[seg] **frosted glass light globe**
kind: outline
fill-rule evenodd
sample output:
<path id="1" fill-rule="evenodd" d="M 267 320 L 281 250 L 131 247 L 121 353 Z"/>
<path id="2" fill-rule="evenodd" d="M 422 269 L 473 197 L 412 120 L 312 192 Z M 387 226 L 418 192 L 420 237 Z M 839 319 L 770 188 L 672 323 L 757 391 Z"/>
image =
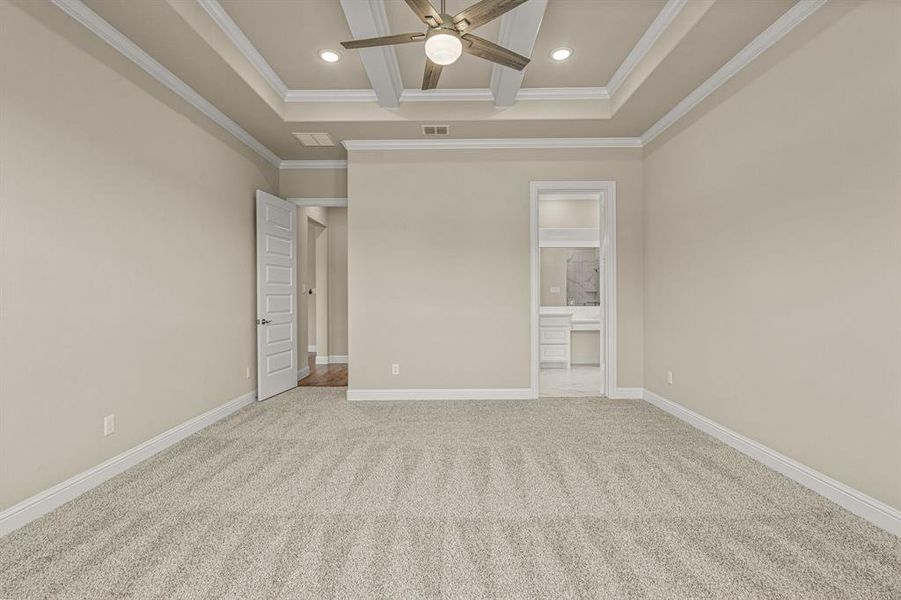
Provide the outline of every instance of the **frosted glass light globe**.
<path id="1" fill-rule="evenodd" d="M 425 52 L 428 58 L 436 64 L 444 66 L 454 63 L 462 54 L 462 42 L 457 36 L 445 33 L 437 33 L 429 37 L 425 43 Z"/>

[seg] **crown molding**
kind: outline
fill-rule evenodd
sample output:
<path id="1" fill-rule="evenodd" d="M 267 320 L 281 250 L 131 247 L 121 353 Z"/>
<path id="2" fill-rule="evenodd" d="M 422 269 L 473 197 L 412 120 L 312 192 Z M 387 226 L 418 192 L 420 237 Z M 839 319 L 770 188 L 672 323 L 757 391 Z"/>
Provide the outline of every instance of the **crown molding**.
<path id="1" fill-rule="evenodd" d="M 657 16 L 630 52 L 606 85 L 606 89 L 612 97 L 624 82 L 653 46 L 662 33 L 667 29 L 685 6 L 688 0 L 668 0 Z"/>
<path id="2" fill-rule="evenodd" d="M 519 90 L 516 99 L 525 101 L 534 100 L 607 100 L 611 97 L 606 87 L 562 87 L 560 88 L 523 88 Z"/>
<path id="3" fill-rule="evenodd" d="M 233 20 L 217 0 L 196 0 L 199 4 L 239 50 L 277 94 L 284 99 L 289 91 L 286 85 Z"/>
<path id="4" fill-rule="evenodd" d="M 114 27 L 79 0 L 50 0 L 58 7 L 161 83 L 226 130 L 273 165 L 279 166 L 280 161 L 279 157 L 208 101 L 195 90 L 157 61 Z"/>
<path id="5" fill-rule="evenodd" d="M 457 89 L 437 89 L 431 90 L 409 89 L 405 89 L 401 95 L 401 102 L 456 101 L 493 101 L 494 99 L 490 89 L 486 88 L 461 88 Z"/>
<path id="6" fill-rule="evenodd" d="M 343 207 L 347 207 L 348 203 L 348 198 L 287 198 L 287 200 L 295 204 L 299 207 L 334 207 L 338 208 Z"/>
<path id="7" fill-rule="evenodd" d="M 289 89 L 269 64 L 217 0 L 196 0 L 200 5 L 276 93 L 287 103 L 346 102 L 378 102 L 377 93 L 371 89 Z M 464 88 L 460 89 L 438 89 L 425 91 L 418 89 L 403 89 L 400 95 L 400 102 L 467 101 L 478 101 L 495 102 L 495 95 L 490 88 Z M 561 87 L 557 88 L 524 88 L 517 91 L 516 100 L 582 100 L 609 99 L 610 95 L 605 87 Z M 389 27 L 383 11 L 372 8 L 371 14 L 378 30 L 388 32 Z M 395 84 L 401 89 L 399 70 L 389 69 L 389 73 Z M 670 0 L 670 2 L 683 2 L 687 0 Z M 492 81 L 496 78 L 493 70 Z"/>
<path id="8" fill-rule="evenodd" d="M 344 102 L 379 102 L 379 96 L 374 89 L 340 89 L 324 90 L 289 89 L 217 0 L 196 0 L 276 93 L 287 103 Z M 688 0 L 669 0 L 615 74 L 606 87 L 558 87 L 517 89 L 515 101 L 546 100 L 608 100 L 686 4 Z M 387 53 L 375 69 L 386 78 L 385 87 L 398 91 L 398 102 L 496 102 L 496 94 L 493 90 L 500 89 L 505 69 L 493 66 L 490 88 L 438 89 L 432 90 L 404 89 L 395 53 L 392 47 L 384 47 Z M 348 6 L 356 17 L 363 20 L 379 35 L 388 35 L 390 31 L 383 0 L 354 0 Z M 509 18 L 507 23 L 502 22 L 508 38 L 514 35 L 514 24 Z"/>
<path id="9" fill-rule="evenodd" d="M 323 102 L 378 102 L 377 94 L 371 89 L 352 89 L 308 90 L 292 90 L 285 91 L 284 101 L 288 103 Z"/>
<path id="10" fill-rule="evenodd" d="M 405 140 L 346 140 L 342 143 L 349 150 L 461 149 L 552 148 L 638 148 L 646 145 L 684 116 L 713 92 L 820 8 L 828 0 L 799 0 L 796 4 L 638 138 L 544 138 Z M 342 160 L 283 160 L 197 92 L 79 0 L 50 0 L 59 8 L 269 162 L 281 169 L 347 169 L 347 162 Z M 197 0 L 201 5 L 245 55 L 271 86 L 289 102 L 367 102 L 375 99 L 375 92 L 371 90 L 281 90 L 282 82 L 216 0 Z M 519 90 L 517 100 L 580 100 L 609 98 L 625 76 L 619 77 L 615 74 L 607 88 L 527 88 Z M 404 90 L 403 99 L 409 101 L 491 101 L 494 94 L 487 88 L 428 91 Z M 651 45 L 685 5 L 685 0 L 670 0 L 639 43 L 642 47 Z M 619 69 L 633 68 L 647 50 L 636 47 Z M 369 0 L 374 5 L 384 7 L 380 0 Z"/>
<path id="11" fill-rule="evenodd" d="M 456 101 L 471 102 L 493 102 L 495 98 L 490 88 L 458 88 L 454 89 L 436 89 L 432 90 L 404 89 L 400 98 L 400 102 L 432 102 L 437 101 L 452 102 Z M 320 102 L 377 102 L 377 95 L 370 89 L 337 89 L 335 90 L 287 90 L 284 98 L 286 102 L 293 103 Z M 523 88 L 518 91 L 517 100 L 604 100 L 610 97 L 605 87 L 559 87 L 557 88 Z"/>
<path id="12" fill-rule="evenodd" d="M 373 140 L 344 140 L 342 143 L 347 150 L 426 150 L 491 149 L 567 149 L 590 148 L 640 148 L 642 144 L 640 138 L 509 138 L 487 139 L 419 139 Z"/>
<path id="13" fill-rule="evenodd" d="M 281 160 L 278 167 L 282 170 L 301 170 L 324 169 L 347 169 L 347 160 Z"/>
<path id="14" fill-rule="evenodd" d="M 799 0 L 779 18 L 704 82 L 643 133 L 640 141 L 646 145 L 688 113 L 701 102 L 740 71 L 825 4 L 828 0 Z"/>

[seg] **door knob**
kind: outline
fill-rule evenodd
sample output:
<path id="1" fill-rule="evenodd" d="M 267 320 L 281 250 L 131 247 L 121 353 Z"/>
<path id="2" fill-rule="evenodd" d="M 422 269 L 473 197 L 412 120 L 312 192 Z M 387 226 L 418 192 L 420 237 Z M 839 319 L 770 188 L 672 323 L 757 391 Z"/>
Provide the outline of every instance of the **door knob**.
<path id="1" fill-rule="evenodd" d="M 266 325 L 271 323 L 273 321 L 266 319 L 259 319 L 258 318 L 257 323 L 261 325 Z"/>

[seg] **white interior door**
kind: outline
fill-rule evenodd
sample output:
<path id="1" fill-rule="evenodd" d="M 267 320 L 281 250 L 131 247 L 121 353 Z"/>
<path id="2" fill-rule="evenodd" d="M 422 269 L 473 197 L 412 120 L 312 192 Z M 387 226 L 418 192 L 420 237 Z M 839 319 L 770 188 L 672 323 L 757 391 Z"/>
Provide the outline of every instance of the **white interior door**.
<path id="1" fill-rule="evenodd" d="M 296 312 L 297 276 L 297 252 L 296 205 L 262 191 L 256 193 L 257 280 L 257 363 L 258 401 L 297 386 L 297 316 Z"/>

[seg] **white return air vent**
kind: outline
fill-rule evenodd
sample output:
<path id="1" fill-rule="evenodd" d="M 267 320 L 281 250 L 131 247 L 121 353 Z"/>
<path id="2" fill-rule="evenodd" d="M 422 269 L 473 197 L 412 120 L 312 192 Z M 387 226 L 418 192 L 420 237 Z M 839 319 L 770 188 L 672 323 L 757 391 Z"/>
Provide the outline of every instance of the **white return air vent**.
<path id="1" fill-rule="evenodd" d="M 449 136 L 449 125 L 422 125 L 422 131 L 423 135 L 428 136 Z"/>
<path id="2" fill-rule="evenodd" d="M 304 146 L 334 146 L 335 144 L 328 133 L 317 133 L 293 132 L 293 134 L 300 142 Z"/>

